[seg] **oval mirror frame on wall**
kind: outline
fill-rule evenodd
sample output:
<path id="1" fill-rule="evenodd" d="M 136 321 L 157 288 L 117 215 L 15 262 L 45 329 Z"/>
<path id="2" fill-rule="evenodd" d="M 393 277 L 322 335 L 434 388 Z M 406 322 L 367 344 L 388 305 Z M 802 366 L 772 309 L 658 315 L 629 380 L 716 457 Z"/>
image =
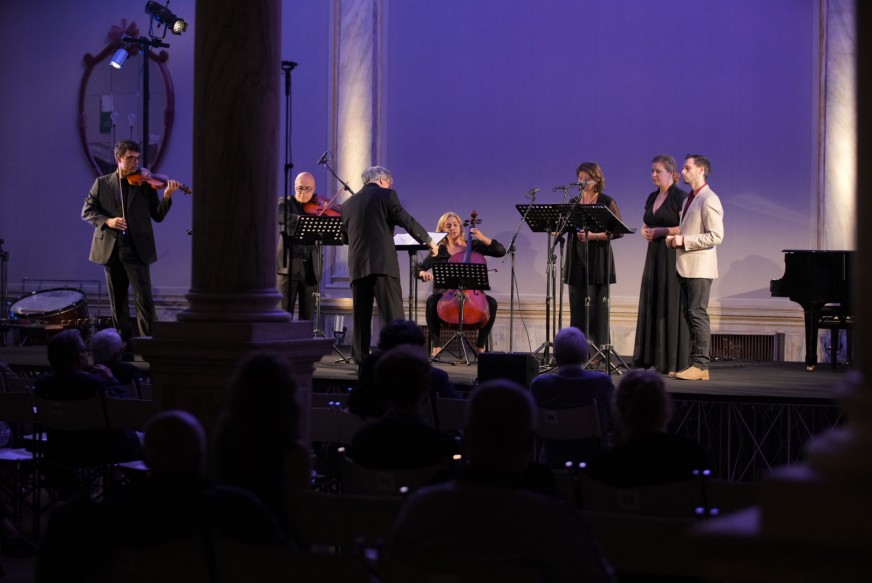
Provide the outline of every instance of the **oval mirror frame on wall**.
<path id="1" fill-rule="evenodd" d="M 96 82 L 92 81 L 92 74 L 96 80 L 100 72 L 99 67 L 105 67 L 106 75 L 117 74 L 118 70 L 110 68 L 109 61 L 118 49 L 126 45 L 120 39 L 108 44 L 98 55 L 85 54 L 83 58 L 85 65 L 79 92 L 78 111 L 78 126 L 82 148 L 97 177 L 113 172 L 117 166 L 113 154 L 114 142 L 127 136 L 145 147 L 140 123 L 144 99 L 141 83 L 134 92 L 136 97 L 135 112 L 127 113 L 126 119 L 131 135 L 116 135 L 118 113 L 114 111 L 116 101 L 124 101 L 107 90 L 113 84 L 102 79 Z M 155 133 L 149 128 L 149 169 L 154 171 L 158 169 L 170 137 L 174 119 L 174 90 L 169 71 L 166 65 L 169 55 L 165 50 L 156 54 L 150 50 L 145 50 L 150 65 L 149 118 L 157 121 L 163 105 L 162 131 L 155 140 Z M 136 78 L 141 79 L 141 52 L 128 58 L 127 68 L 133 70 Z M 89 83 L 97 86 L 97 90 L 89 89 Z M 136 139 L 135 131 L 139 131 L 139 139 Z M 160 125 L 152 123 L 156 130 Z M 111 126 L 111 132 L 104 131 Z M 96 139 L 108 133 L 103 139 Z M 130 101 L 130 93 L 125 96 Z"/>

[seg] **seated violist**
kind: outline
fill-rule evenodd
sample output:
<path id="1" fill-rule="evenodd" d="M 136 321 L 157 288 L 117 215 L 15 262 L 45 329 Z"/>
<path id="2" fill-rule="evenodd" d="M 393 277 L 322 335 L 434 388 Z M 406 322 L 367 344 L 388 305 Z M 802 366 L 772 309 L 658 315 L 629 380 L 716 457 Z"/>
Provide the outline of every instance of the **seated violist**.
<path id="1" fill-rule="evenodd" d="M 424 281 L 433 281 L 433 275 L 430 271 L 434 264 L 449 261 L 452 256 L 467 252 L 467 242 L 463 228 L 463 221 L 456 212 L 447 212 L 440 217 L 435 232 L 443 232 L 447 234 L 438 245 L 438 252 L 435 256 L 429 255 L 420 263 L 419 277 Z M 432 355 L 438 354 L 440 345 L 440 333 L 443 323 L 438 314 L 437 307 L 445 289 L 434 289 L 434 293 L 426 301 L 426 319 L 431 339 Z M 486 236 L 476 228 L 470 226 L 471 244 L 471 251 L 485 256 L 502 257 L 507 253 L 505 247 L 496 240 Z M 477 352 L 483 352 L 488 337 L 494 323 L 498 304 L 494 298 L 486 295 L 489 311 L 488 321 L 480 327 L 476 346 Z"/>

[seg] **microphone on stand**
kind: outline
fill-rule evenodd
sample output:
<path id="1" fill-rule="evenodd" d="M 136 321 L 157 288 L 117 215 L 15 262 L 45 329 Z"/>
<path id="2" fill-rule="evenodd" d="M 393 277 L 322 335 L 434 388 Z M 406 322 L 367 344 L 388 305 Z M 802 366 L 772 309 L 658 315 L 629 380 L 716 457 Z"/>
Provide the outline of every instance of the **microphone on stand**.
<path id="1" fill-rule="evenodd" d="M 537 188 L 533 188 L 525 194 L 525 198 L 533 200 L 535 200 L 535 197 L 536 193 L 541 189 Z"/>
<path id="2" fill-rule="evenodd" d="M 328 159 L 329 151 L 324 151 L 326 152 L 322 155 L 317 163 L 317 165 L 325 165 Z"/>

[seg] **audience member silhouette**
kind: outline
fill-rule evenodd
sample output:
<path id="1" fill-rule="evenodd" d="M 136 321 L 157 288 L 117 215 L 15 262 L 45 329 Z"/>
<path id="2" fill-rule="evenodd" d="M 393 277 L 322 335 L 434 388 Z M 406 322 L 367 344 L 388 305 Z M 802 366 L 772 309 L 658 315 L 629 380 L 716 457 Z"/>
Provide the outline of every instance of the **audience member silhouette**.
<path id="1" fill-rule="evenodd" d="M 634 369 L 623 376 L 617 390 L 615 402 L 615 447 L 596 455 L 587 466 L 587 473 L 597 480 L 619 486 L 639 486 L 691 479 L 694 470 L 710 468 L 704 449 L 696 442 L 683 436 L 667 432 L 667 427 L 672 415 L 672 403 L 660 375 L 652 370 Z"/>
<path id="2" fill-rule="evenodd" d="M 149 547 L 173 541 L 198 540 L 204 549 L 211 548 L 217 538 L 253 544 L 291 546 L 291 541 L 285 537 L 274 515 L 251 493 L 241 488 L 211 483 L 205 478 L 206 437 L 202 426 L 194 416 L 184 411 L 170 410 L 155 415 L 146 423 L 144 445 L 145 459 L 150 469 L 149 478 L 109 497 L 99 504 L 90 499 L 77 501 L 62 507 L 52 515 L 37 564 L 37 579 L 41 581 L 122 580 L 123 576 L 113 570 L 124 567 L 124 561 L 117 563 L 114 551 Z"/>
<path id="3" fill-rule="evenodd" d="M 412 494 L 403 507 L 390 537 L 388 547 L 389 556 L 404 564 L 436 573 L 491 576 L 495 573 L 537 571 L 543 581 L 613 581 L 612 571 L 579 516 L 564 502 L 521 487 L 522 477 L 530 462 L 534 438 L 534 406 L 528 391 L 508 380 L 494 380 L 481 385 L 470 397 L 466 435 L 469 466 L 456 480 L 423 488 Z"/>
<path id="4" fill-rule="evenodd" d="M 589 344 L 583 332 L 574 327 L 568 327 L 559 331 L 554 340 L 554 354 L 558 367 L 553 373 L 536 376 L 531 383 L 531 392 L 537 406 L 548 409 L 561 409 L 575 407 L 596 402 L 602 435 L 607 436 L 612 428 L 611 409 L 614 397 L 614 388 L 610 375 L 602 372 L 585 370 L 584 365 L 589 356 Z M 586 462 L 607 445 L 607 437 L 575 440 L 543 440 L 540 461 L 553 468 L 562 468 L 567 461 Z"/>
<path id="5" fill-rule="evenodd" d="M 241 362 L 231 382 L 230 393 L 215 434 L 214 460 L 217 480 L 242 487 L 256 494 L 278 517 L 283 528 L 291 528 L 286 505 L 286 497 L 289 489 L 307 489 L 311 487 L 311 451 L 300 440 L 300 408 L 296 398 L 297 387 L 285 358 L 278 354 L 269 352 L 258 352 L 250 355 Z"/>
<path id="6" fill-rule="evenodd" d="M 359 381 L 348 399 L 348 409 L 362 418 L 379 418 L 388 410 L 388 399 L 384 389 L 375 382 L 375 364 L 383 353 L 397 346 L 408 345 L 419 347 L 426 354 L 426 338 L 422 329 L 416 322 L 409 320 L 394 320 L 383 327 L 380 334 L 377 349 L 363 360 L 359 368 Z M 435 405 L 435 398 L 460 398 L 446 371 L 431 366 L 430 373 L 431 377 L 430 388 L 431 402 Z"/>
<path id="7" fill-rule="evenodd" d="M 432 368 L 429 357 L 420 347 L 409 345 L 400 345 L 383 353 L 375 364 L 375 383 L 387 396 L 390 406 L 389 411 L 380 419 L 361 428 L 353 437 L 349 455 L 357 463 L 365 467 L 392 469 L 421 468 L 443 464 L 447 466 L 454 454 L 459 453 L 458 443 L 446 433 L 427 424 L 420 413 L 428 399 Z"/>
<path id="8" fill-rule="evenodd" d="M 134 365 L 121 359 L 126 345 L 115 328 L 106 328 L 95 333 L 90 340 L 89 344 L 92 362 L 96 365 L 98 364 L 106 366 L 121 385 L 127 385 L 134 382 L 142 376 L 142 372 Z M 137 394 L 129 394 L 135 398 Z"/>
<path id="9" fill-rule="evenodd" d="M 128 396 L 106 366 L 98 364 L 90 367 L 87 357 L 88 351 L 79 329 L 72 328 L 63 331 L 52 337 L 47 346 L 48 359 L 54 371 L 35 379 L 34 392 L 44 399 L 58 401 L 69 401 L 85 399 L 100 395 L 124 398 Z M 142 453 L 141 444 L 135 432 L 127 430 L 105 429 L 70 431 L 47 428 L 46 432 L 47 438 L 45 456 L 47 460 L 70 466 L 91 465 L 104 462 L 114 462 L 141 459 Z"/>

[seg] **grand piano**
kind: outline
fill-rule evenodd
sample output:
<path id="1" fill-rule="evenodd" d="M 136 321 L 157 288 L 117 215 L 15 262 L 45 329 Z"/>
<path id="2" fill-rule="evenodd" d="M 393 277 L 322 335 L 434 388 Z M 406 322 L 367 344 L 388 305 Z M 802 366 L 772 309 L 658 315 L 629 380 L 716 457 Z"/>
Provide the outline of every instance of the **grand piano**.
<path id="1" fill-rule="evenodd" d="M 818 331 L 822 317 L 834 323 L 844 323 L 853 317 L 850 303 L 851 267 L 854 251 L 784 250 L 785 272 L 783 278 L 770 281 L 770 292 L 773 297 L 786 297 L 802 306 L 804 311 L 806 356 L 805 361 L 807 370 L 812 372 L 817 364 Z"/>

